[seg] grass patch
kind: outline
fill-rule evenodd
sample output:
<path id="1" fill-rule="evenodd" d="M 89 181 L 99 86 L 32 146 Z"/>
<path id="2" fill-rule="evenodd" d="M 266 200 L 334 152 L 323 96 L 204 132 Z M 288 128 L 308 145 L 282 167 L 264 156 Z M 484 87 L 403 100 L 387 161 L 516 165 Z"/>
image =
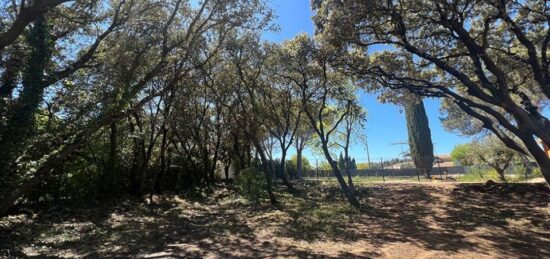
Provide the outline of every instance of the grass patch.
<path id="1" fill-rule="evenodd" d="M 457 181 L 461 182 L 470 183 L 483 183 L 490 180 L 497 182 L 501 181 L 499 177 L 497 172 L 493 169 L 489 168 L 477 167 L 473 167 L 465 174 L 457 177 Z M 533 170 L 532 174 L 525 176 L 526 169 L 522 166 L 517 165 L 505 175 L 507 181 L 513 183 L 518 183 L 527 181 L 536 178 L 542 177 L 540 169 L 536 168 Z"/>

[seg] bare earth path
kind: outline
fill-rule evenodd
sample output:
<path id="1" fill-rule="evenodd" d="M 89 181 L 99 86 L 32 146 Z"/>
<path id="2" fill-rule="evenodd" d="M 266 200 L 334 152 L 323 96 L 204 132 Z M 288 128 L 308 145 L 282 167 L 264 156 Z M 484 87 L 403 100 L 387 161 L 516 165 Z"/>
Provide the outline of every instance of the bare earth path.
<path id="1" fill-rule="evenodd" d="M 337 187 L 321 185 L 301 185 L 299 195 L 279 191 L 280 205 L 273 207 L 266 204 L 243 204 L 232 191 L 221 187 L 214 190 L 207 199 L 193 199 L 173 198 L 151 209 L 139 201 L 125 200 L 101 204 L 96 207 L 73 205 L 70 209 L 58 207 L 45 212 L 14 215 L 0 219 L 0 257 L 46 256 L 57 257 L 130 257 L 153 258 L 205 257 L 216 258 L 241 257 L 371 257 L 398 258 L 550 258 L 550 192 L 545 184 L 521 184 L 497 185 L 442 183 L 424 184 L 401 183 L 397 184 L 378 184 L 358 188 L 357 192 L 365 208 L 361 211 L 350 209 L 345 203 Z"/>

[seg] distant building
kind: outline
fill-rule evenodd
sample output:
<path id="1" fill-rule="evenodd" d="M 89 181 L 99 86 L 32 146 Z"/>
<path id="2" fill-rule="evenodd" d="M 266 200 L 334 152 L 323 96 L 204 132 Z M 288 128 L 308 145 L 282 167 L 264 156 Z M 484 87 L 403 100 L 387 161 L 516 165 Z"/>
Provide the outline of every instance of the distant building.
<path id="1" fill-rule="evenodd" d="M 441 154 L 439 155 L 434 155 L 434 168 L 439 166 L 440 167 L 450 167 L 459 166 L 461 165 L 456 165 L 452 158 L 449 154 Z M 390 169 L 398 169 L 415 168 L 414 162 L 412 161 L 404 161 L 402 162 L 393 164 L 388 167 Z"/>
<path id="2" fill-rule="evenodd" d="M 452 167 L 456 166 L 450 154 L 441 154 L 439 155 L 435 155 L 434 158 L 434 167 Z"/>
<path id="3" fill-rule="evenodd" d="M 414 162 L 412 161 L 404 161 L 406 162 L 402 162 L 390 165 L 388 168 L 391 169 L 400 169 L 411 168 L 415 168 Z"/>

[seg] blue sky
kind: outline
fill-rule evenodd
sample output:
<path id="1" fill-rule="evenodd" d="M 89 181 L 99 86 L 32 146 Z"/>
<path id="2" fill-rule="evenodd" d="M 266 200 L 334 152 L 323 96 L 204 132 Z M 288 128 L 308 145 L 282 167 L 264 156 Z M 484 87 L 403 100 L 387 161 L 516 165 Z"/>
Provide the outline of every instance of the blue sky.
<path id="1" fill-rule="evenodd" d="M 381 159 L 380 157 L 388 158 L 397 157 L 401 152 L 401 147 L 398 145 L 392 145 L 389 143 L 407 141 L 407 134 L 405 118 L 404 114 L 400 112 L 399 107 L 389 104 L 381 104 L 377 102 L 376 96 L 366 93 L 360 93 L 359 99 L 361 103 L 368 113 L 366 131 L 366 135 L 368 139 L 369 151 L 372 161 Z M 279 42 L 292 38 L 297 34 L 304 32 L 313 35 L 313 24 L 311 20 L 312 12 L 309 5 L 309 0 L 272 0 L 271 4 L 277 16 L 274 22 L 278 24 L 280 28 L 280 32 L 266 32 L 263 38 L 270 41 Z M 425 101 L 425 106 L 428 116 L 432 133 L 432 137 L 436 154 L 443 154 L 450 153 L 453 148 L 456 144 L 468 142 L 468 139 L 454 135 L 444 130 L 439 119 L 440 115 L 439 109 L 440 103 L 437 99 L 429 99 Z M 351 149 L 351 156 L 356 158 L 359 162 L 366 162 L 367 158 L 365 144 L 357 143 Z M 307 151 L 307 156 L 314 162 L 313 154 Z M 322 161 L 321 157 L 317 156 L 315 157 Z"/>

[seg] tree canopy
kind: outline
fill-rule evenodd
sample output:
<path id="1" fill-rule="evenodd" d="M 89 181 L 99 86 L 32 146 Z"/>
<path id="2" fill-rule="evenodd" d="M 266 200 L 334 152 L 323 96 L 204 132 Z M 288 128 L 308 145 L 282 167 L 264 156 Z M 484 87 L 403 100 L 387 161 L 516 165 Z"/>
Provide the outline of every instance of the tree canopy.
<path id="1" fill-rule="evenodd" d="M 316 11 L 315 22 L 319 41 L 346 51 L 349 55 L 338 61 L 346 69 L 355 74 L 364 87 L 379 89 L 403 89 L 422 96 L 443 98 L 477 120 L 510 148 L 533 156 L 541 168 L 546 179 L 550 181 L 550 159 L 536 142 L 537 137 L 548 145 L 550 141 L 550 122 L 540 109 L 548 103 L 550 96 L 550 62 L 547 55 L 550 38 L 548 6 L 546 1 L 418 1 L 358 1 L 316 0 L 312 4 Z"/>

